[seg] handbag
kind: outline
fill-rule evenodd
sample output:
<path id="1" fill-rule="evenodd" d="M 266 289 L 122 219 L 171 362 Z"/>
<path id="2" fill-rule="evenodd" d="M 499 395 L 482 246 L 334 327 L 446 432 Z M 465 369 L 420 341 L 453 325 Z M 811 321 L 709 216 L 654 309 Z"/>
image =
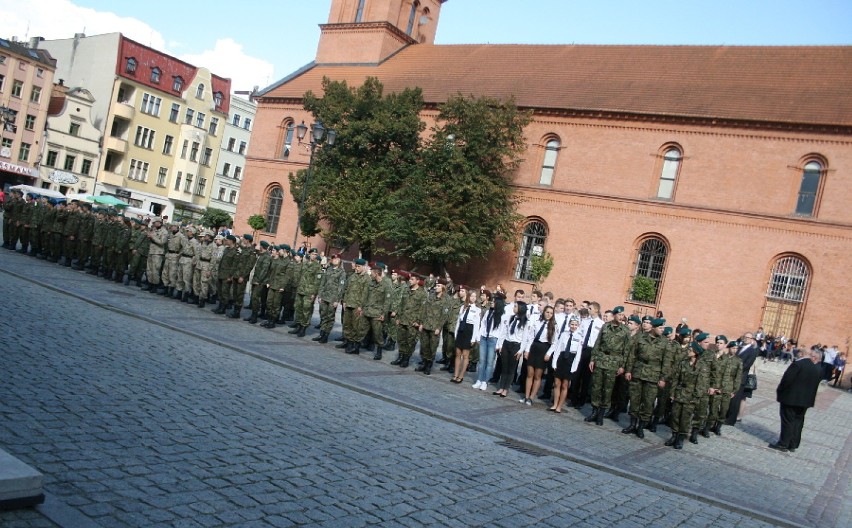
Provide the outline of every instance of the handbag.
<path id="1" fill-rule="evenodd" d="M 756 390 L 758 385 L 757 382 L 756 369 L 755 365 L 754 371 L 747 374 L 744 387 L 745 390 L 754 391 Z"/>

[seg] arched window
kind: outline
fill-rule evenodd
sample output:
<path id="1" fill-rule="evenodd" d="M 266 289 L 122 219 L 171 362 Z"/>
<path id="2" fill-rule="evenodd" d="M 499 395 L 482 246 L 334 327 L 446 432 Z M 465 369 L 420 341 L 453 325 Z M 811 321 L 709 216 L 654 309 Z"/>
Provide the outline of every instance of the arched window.
<path id="1" fill-rule="evenodd" d="M 649 304 L 657 304 L 665 266 L 668 250 L 666 243 L 658 237 L 651 237 L 644 240 L 639 247 L 631 286 L 629 300 Z"/>
<path id="2" fill-rule="evenodd" d="M 420 4 L 419 1 L 415 0 L 412 4 L 409 16 L 406 32 L 407 35 L 412 36 L 412 34 L 416 17 L 417 10 Z"/>
<path id="3" fill-rule="evenodd" d="M 221 91 L 217 91 L 216 93 L 215 91 L 213 98 L 215 107 L 217 108 L 221 106 L 223 101 L 223 94 Z"/>
<path id="4" fill-rule="evenodd" d="M 291 151 L 295 128 L 294 121 L 287 117 L 282 123 L 281 128 L 283 132 L 283 140 L 281 150 L 281 159 L 287 159 Z"/>
<path id="5" fill-rule="evenodd" d="M 160 83 L 161 71 L 158 67 L 154 67 L 151 72 L 151 82 L 156 83 Z"/>
<path id="6" fill-rule="evenodd" d="M 204 90 L 205 87 L 204 84 L 199 84 L 196 91 L 196 98 L 200 98 L 199 99 L 203 98 Z"/>
<path id="7" fill-rule="evenodd" d="M 677 179 L 682 158 L 682 154 L 679 149 L 673 147 L 666 149 L 663 159 L 657 196 L 658 198 L 668 200 L 672 199 L 675 187 L 676 177 Z"/>
<path id="8" fill-rule="evenodd" d="M 544 246 L 547 235 L 547 227 L 541 221 L 533 220 L 526 225 L 522 236 L 519 255 L 515 271 L 515 278 L 519 280 L 528 281 L 532 281 L 531 266 L 530 260 L 534 256 L 541 256 L 544 251 Z"/>
<path id="9" fill-rule="evenodd" d="M 363 17 L 363 13 L 365 4 L 365 0 L 359 0 L 357 8 L 354 22 L 358 23 L 362 21 Z"/>
<path id="10" fill-rule="evenodd" d="M 785 256 L 777 259 L 770 273 L 761 325 L 767 334 L 777 337 L 783 336 L 794 339 L 798 334 L 802 312 L 802 308 L 806 297 L 810 275 L 809 265 L 802 259 L 797 256 Z"/>
<path id="11" fill-rule="evenodd" d="M 556 162 L 560 148 L 560 141 L 556 138 L 552 138 L 545 144 L 545 151 L 540 174 L 540 185 L 552 185 Z"/>
<path id="12" fill-rule="evenodd" d="M 266 202 L 266 213 L 265 215 L 267 223 L 266 233 L 276 233 L 280 217 L 283 200 L 283 191 L 280 186 L 276 186 L 268 194 Z"/>
<path id="13" fill-rule="evenodd" d="M 183 87 L 184 81 L 181 76 L 176 76 L 174 77 L 173 86 L 173 90 L 177 92 L 181 92 Z"/>
<path id="14" fill-rule="evenodd" d="M 823 168 L 822 164 L 813 160 L 806 163 L 802 172 L 802 180 L 800 186 L 795 214 L 803 216 L 815 216 L 817 200 Z"/>
<path id="15" fill-rule="evenodd" d="M 125 72 L 129 74 L 134 74 L 136 71 L 138 63 L 136 59 L 132 57 L 126 58 Z"/>

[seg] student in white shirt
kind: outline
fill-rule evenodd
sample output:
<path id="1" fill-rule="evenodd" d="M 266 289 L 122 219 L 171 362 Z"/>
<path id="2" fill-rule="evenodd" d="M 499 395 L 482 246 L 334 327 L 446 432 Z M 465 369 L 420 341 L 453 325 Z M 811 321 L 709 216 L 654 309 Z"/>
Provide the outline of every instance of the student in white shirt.
<path id="1" fill-rule="evenodd" d="M 527 374 L 525 384 L 525 397 L 519 400 L 527 405 L 532 405 L 532 397 L 537 394 L 546 362 L 550 360 L 549 351 L 556 337 L 556 333 L 553 307 L 549 306 L 544 309 L 538 322 L 532 325 L 527 333 L 526 338 L 522 346 L 527 364 Z"/>
<path id="2" fill-rule="evenodd" d="M 464 304 L 459 309 L 455 339 L 456 348 L 454 376 L 451 381 L 458 383 L 462 383 L 468 366 L 470 350 L 474 344 L 479 340 L 479 325 L 481 317 L 481 310 L 476 304 L 478 292 L 472 290 L 467 292 L 467 297 Z"/>
<path id="3" fill-rule="evenodd" d="M 500 325 L 504 309 L 505 303 L 502 297 L 495 296 L 491 296 L 488 309 L 483 312 L 480 322 L 480 328 L 478 333 L 480 337 L 480 345 L 479 350 L 480 354 L 477 381 L 473 386 L 473 388 L 487 391 L 487 383 L 492 377 L 496 359 L 496 344 L 499 337 Z"/>
<path id="4" fill-rule="evenodd" d="M 568 395 L 572 374 L 577 371 L 583 339 L 583 335 L 580 329 L 580 320 L 575 316 L 569 316 L 568 329 L 560 335 L 558 339 L 549 352 L 551 359 L 551 365 L 554 375 L 554 404 L 549 410 L 560 414 Z"/>
<path id="5" fill-rule="evenodd" d="M 522 355 L 521 346 L 529 325 L 527 315 L 527 304 L 522 301 L 512 302 L 513 312 L 504 313 L 496 347 L 500 355 L 501 373 L 497 391 L 492 394 L 506 397 L 515 375 L 518 363 Z"/>

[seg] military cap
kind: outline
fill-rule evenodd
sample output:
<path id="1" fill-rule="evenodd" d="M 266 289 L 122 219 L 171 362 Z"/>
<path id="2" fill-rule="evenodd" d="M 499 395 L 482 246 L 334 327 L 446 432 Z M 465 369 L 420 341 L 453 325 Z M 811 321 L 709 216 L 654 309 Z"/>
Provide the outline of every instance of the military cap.
<path id="1" fill-rule="evenodd" d="M 666 319 L 662 318 L 654 318 L 650 320 L 652 327 L 660 327 L 666 324 Z"/>
<path id="2" fill-rule="evenodd" d="M 733 348 L 738 347 L 740 346 L 740 342 L 737 340 L 733 340 L 728 343 L 727 348 Z"/>
<path id="3" fill-rule="evenodd" d="M 579 318 L 576 314 L 571 314 L 569 317 L 568 321 L 569 323 L 575 321 L 579 323 L 580 319 Z"/>
<path id="4" fill-rule="evenodd" d="M 218 234 L 214 237 L 214 240 L 222 240 L 226 237 L 222 236 L 224 235 Z"/>
<path id="5" fill-rule="evenodd" d="M 163 222 L 162 218 L 158 217 L 155 217 L 153 220 L 154 223 L 156 223 L 158 222 L 162 224 Z M 102 209 L 98 212 L 103 212 Z"/>
<path id="6" fill-rule="evenodd" d="M 355 259 L 354 262 L 357 266 L 358 265 L 362 266 L 367 264 L 367 262 L 366 260 L 362 258 L 357 258 L 359 259 Z"/>
<path id="7" fill-rule="evenodd" d="M 704 349 L 698 344 L 699 343 L 694 341 L 691 345 L 691 348 L 695 351 L 697 355 L 701 355 L 704 351 Z"/>
<path id="8" fill-rule="evenodd" d="M 695 339 L 696 342 L 700 342 L 705 340 L 709 337 L 709 333 L 705 332 L 701 332 L 703 333 L 698 334 Z"/>
<path id="9" fill-rule="evenodd" d="M 282 249 L 284 249 L 290 252 L 291 248 L 288 244 L 285 243 L 278 246 Z"/>
<path id="10" fill-rule="evenodd" d="M 623 313 L 625 309 L 624 308 L 623 306 L 616 306 L 612 311 L 613 314 L 618 314 Z"/>
<path id="11" fill-rule="evenodd" d="M 423 279 L 419 279 L 417 282 L 417 283 L 419 287 L 423 287 L 425 285 L 425 281 Z"/>
<path id="12" fill-rule="evenodd" d="M 668 326 L 664 328 L 662 335 L 667 336 L 671 335 L 673 332 L 673 328 L 669 326 Z"/>
<path id="13" fill-rule="evenodd" d="M 375 262 L 373 266 L 371 267 L 376 267 L 383 270 L 387 267 L 386 266 L 384 263 L 380 262 Z"/>
<path id="14" fill-rule="evenodd" d="M 271 245 L 265 240 L 264 240 L 260 242 L 260 246 L 265 249 L 266 249 Z"/>
<path id="15" fill-rule="evenodd" d="M 403 271 L 399 271 L 398 273 L 399 277 L 403 278 L 405 280 L 409 280 L 411 276 L 408 272 Z"/>
<path id="16" fill-rule="evenodd" d="M 237 239 L 235 235 L 230 234 L 225 237 L 228 240 L 234 241 L 234 243 Z"/>
<path id="17" fill-rule="evenodd" d="M 203 232 L 202 230 L 201 236 L 208 236 L 213 237 L 214 235 L 213 231 L 209 230 L 204 230 Z"/>
<path id="18" fill-rule="evenodd" d="M 442 285 L 446 286 L 448 283 L 446 279 L 442 277 L 437 280 L 437 283 Z"/>
<path id="19" fill-rule="evenodd" d="M 641 318 L 642 323 L 647 321 L 649 322 L 653 321 L 654 318 L 653 317 L 649 315 L 646 315 Z"/>
<path id="20" fill-rule="evenodd" d="M 330 258 L 333 259 L 340 259 L 341 257 L 340 253 L 333 253 Z"/>
<path id="21" fill-rule="evenodd" d="M 188 233 L 196 233 L 196 229 L 194 227 L 190 226 L 189 226 L 185 228 L 185 231 Z"/>
<path id="22" fill-rule="evenodd" d="M 689 335 L 693 332 L 688 327 L 684 326 L 678 331 L 678 335 L 685 336 Z"/>
<path id="23" fill-rule="evenodd" d="M 312 248 L 307 252 L 310 254 L 314 254 L 318 253 L 318 252 L 317 248 Z"/>
<path id="24" fill-rule="evenodd" d="M 242 238 L 250 242 L 254 241 L 253 240 L 253 236 L 250 234 L 246 234 L 242 235 Z"/>
<path id="25" fill-rule="evenodd" d="M 299 255 L 297 251 L 291 248 L 289 251 L 291 255 L 292 256 L 294 257 Z"/>
<path id="26" fill-rule="evenodd" d="M 643 322 L 642 321 L 636 314 L 629 316 L 628 321 L 629 322 L 633 322 L 637 324 L 641 324 Z"/>
<path id="27" fill-rule="evenodd" d="M 725 335 L 717 335 L 715 339 L 718 343 L 718 341 L 722 341 L 726 343 L 728 343 L 729 340 L 728 339 Z"/>

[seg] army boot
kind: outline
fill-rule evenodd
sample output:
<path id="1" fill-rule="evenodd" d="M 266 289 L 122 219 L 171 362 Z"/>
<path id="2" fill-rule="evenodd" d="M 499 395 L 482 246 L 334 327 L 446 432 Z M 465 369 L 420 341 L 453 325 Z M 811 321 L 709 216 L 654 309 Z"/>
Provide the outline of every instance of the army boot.
<path id="1" fill-rule="evenodd" d="M 347 354 L 358 355 L 360 354 L 361 343 L 359 342 L 354 342 L 352 347 L 348 350 L 346 352 Z"/>
<path id="2" fill-rule="evenodd" d="M 644 437 L 644 433 L 645 423 L 643 420 L 639 419 L 636 428 L 635 433 L 638 438 L 643 439 Z"/>
<path id="3" fill-rule="evenodd" d="M 335 345 L 335 348 L 340 349 L 347 349 L 349 346 L 349 342 L 342 338 L 337 341 L 341 341 L 339 344 Z"/>
<path id="4" fill-rule="evenodd" d="M 189 292 L 185 291 L 184 291 L 181 296 L 181 302 L 186 303 L 188 303 L 190 299 L 191 296 Z"/>
<path id="5" fill-rule="evenodd" d="M 677 440 L 678 435 L 676 432 L 672 432 L 671 437 L 667 440 L 665 441 L 664 445 L 669 447 L 674 446 Z"/>
<path id="6" fill-rule="evenodd" d="M 689 441 L 694 444 L 698 444 L 698 428 L 694 427 L 691 430 L 690 436 L 689 437 Z"/>
<path id="7" fill-rule="evenodd" d="M 318 339 L 318 343 L 324 344 L 328 342 L 329 334 L 328 332 L 321 332 L 320 337 L 320 339 Z"/>
<path id="8" fill-rule="evenodd" d="M 234 319 L 238 319 L 240 316 L 240 312 L 241 314 L 242 307 L 235 304 L 230 314 L 227 316 Z"/>
<path id="9" fill-rule="evenodd" d="M 291 329 L 288 333 L 289 334 L 295 335 L 299 333 L 301 329 L 301 326 L 297 324 L 293 324 L 295 325 L 288 325 L 292 328 Z"/>
<path id="10" fill-rule="evenodd" d="M 374 358 L 372 359 L 377 361 L 382 359 L 382 348 L 377 348 L 373 357 Z"/>
<path id="11" fill-rule="evenodd" d="M 654 416 L 648 424 L 647 427 L 648 431 L 654 433 L 657 431 L 657 426 L 659 422 L 659 421 L 658 417 Z"/>
<path id="12" fill-rule="evenodd" d="M 720 421 L 716 421 L 711 429 L 712 432 L 717 436 L 721 436 L 721 430 L 722 424 Z"/>
<path id="13" fill-rule="evenodd" d="M 256 324 L 258 320 L 258 315 L 256 311 L 252 311 L 251 314 L 248 319 L 247 319 L 250 324 Z"/>
<path id="14" fill-rule="evenodd" d="M 401 355 L 398 354 L 396 359 L 390 362 L 390 365 L 397 366 L 401 364 L 402 360 Z"/>
<path id="15" fill-rule="evenodd" d="M 702 437 L 707 438 L 711 437 L 710 436 L 710 426 L 709 422 L 705 421 L 705 422 L 702 429 L 700 433 Z"/>
<path id="16" fill-rule="evenodd" d="M 591 414 L 584 419 L 584 422 L 588 422 L 590 423 L 596 421 L 599 410 L 597 407 L 592 407 L 592 411 Z"/>
<path id="17" fill-rule="evenodd" d="M 629 425 L 620 431 L 624 434 L 636 433 L 638 420 L 636 417 L 631 416 Z"/>
<path id="18" fill-rule="evenodd" d="M 393 351 L 396 347 L 396 341 L 390 338 L 389 338 L 387 342 L 387 344 L 384 348 L 384 350 L 389 351 Z"/>
<path id="19" fill-rule="evenodd" d="M 407 368 L 409 365 L 409 359 L 410 358 L 406 357 L 399 363 L 399 367 L 405 369 L 403 368 Z"/>
<path id="20" fill-rule="evenodd" d="M 198 308 L 204 308 L 206 303 L 205 300 L 200 298 L 197 304 Z"/>
<path id="21" fill-rule="evenodd" d="M 424 370 L 426 362 L 421 360 L 421 361 L 414 370 L 416 371 L 414 372 L 421 372 Z"/>
<path id="22" fill-rule="evenodd" d="M 674 449 L 679 450 L 683 448 L 683 442 L 686 436 L 685 434 L 678 434 L 676 440 L 674 444 Z"/>
<path id="23" fill-rule="evenodd" d="M 325 334 L 324 330 L 323 332 L 322 330 L 319 335 L 312 338 L 312 342 L 313 341 L 319 342 L 322 339 Z"/>
<path id="24" fill-rule="evenodd" d="M 305 326 L 299 326 L 299 329 L 296 335 L 296 337 L 305 337 L 307 328 L 309 327 Z"/>
<path id="25" fill-rule="evenodd" d="M 422 371 L 424 375 L 429 375 L 431 374 L 431 370 L 433 363 L 434 362 L 430 360 L 425 362 L 425 365 Z"/>

